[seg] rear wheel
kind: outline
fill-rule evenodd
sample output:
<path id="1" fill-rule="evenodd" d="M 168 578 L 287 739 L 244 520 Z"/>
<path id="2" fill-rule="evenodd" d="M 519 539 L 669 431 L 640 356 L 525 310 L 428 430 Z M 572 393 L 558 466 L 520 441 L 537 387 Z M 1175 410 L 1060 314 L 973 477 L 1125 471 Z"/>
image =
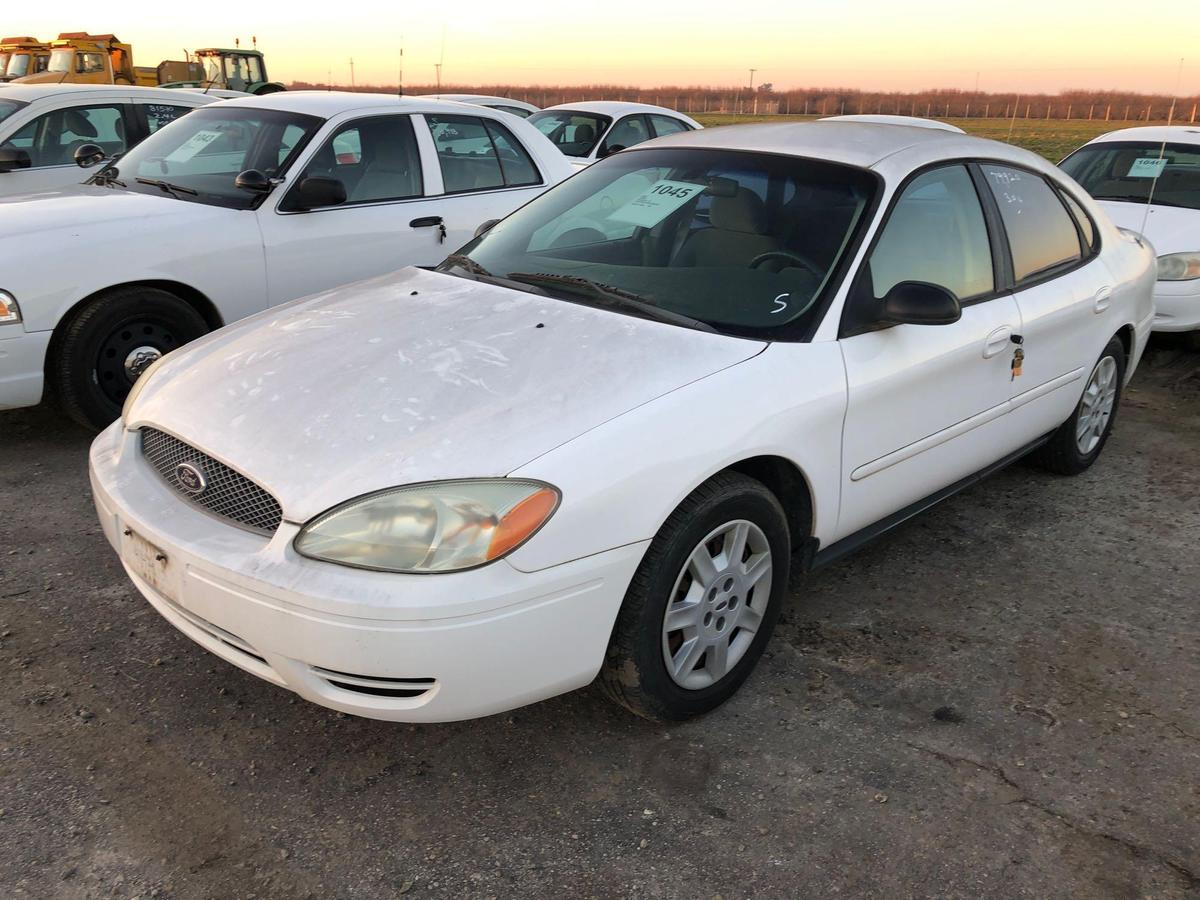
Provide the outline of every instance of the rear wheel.
<path id="1" fill-rule="evenodd" d="M 1034 460 L 1045 468 L 1058 474 L 1073 475 L 1080 474 L 1091 466 L 1099 456 L 1112 430 L 1119 407 L 1126 366 L 1124 346 L 1119 339 L 1115 338 L 1109 342 L 1086 382 L 1082 396 L 1071 418 L 1056 430 L 1049 441 L 1037 451 Z"/>
<path id="2" fill-rule="evenodd" d="M 789 576 L 790 544 L 786 516 L 776 497 L 760 482 L 736 473 L 721 473 L 689 495 L 667 521 L 652 542 L 628 590 L 612 636 L 599 682 L 612 698 L 641 716 L 657 720 L 680 720 L 708 712 L 727 700 L 749 676 L 769 639 L 781 607 Z"/>
<path id="3" fill-rule="evenodd" d="M 85 306 L 63 328 L 47 373 L 48 383 L 58 403 L 71 418 L 87 427 L 102 428 L 119 416 L 125 397 L 141 372 L 161 356 L 207 332 L 207 323 L 193 307 L 175 295 L 156 288 L 132 287 L 115 290 Z"/>

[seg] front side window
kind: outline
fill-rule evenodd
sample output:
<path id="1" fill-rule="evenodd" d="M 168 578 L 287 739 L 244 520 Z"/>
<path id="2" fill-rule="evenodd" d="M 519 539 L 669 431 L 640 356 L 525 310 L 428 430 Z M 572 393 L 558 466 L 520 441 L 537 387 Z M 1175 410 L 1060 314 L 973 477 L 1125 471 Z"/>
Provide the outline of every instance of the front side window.
<path id="1" fill-rule="evenodd" d="M 105 71 L 105 57 L 103 53 L 85 52 L 78 53 L 78 73 L 87 74 L 101 72 Z"/>
<path id="2" fill-rule="evenodd" d="M 312 175 L 337 179 L 346 189 L 347 204 L 406 199 L 422 196 L 423 184 L 419 153 L 410 117 L 406 115 L 389 115 L 356 120 L 342 126 L 314 154 L 297 183 Z"/>
<path id="3" fill-rule="evenodd" d="M 580 158 L 588 157 L 612 121 L 609 117 L 595 114 L 564 110 L 554 111 L 546 110 L 531 115 L 528 121 L 541 131 L 564 155 Z"/>
<path id="4" fill-rule="evenodd" d="M 847 166 L 780 155 L 701 149 L 652 149 L 623 153 L 580 173 L 531 202 L 465 248 L 474 266 L 450 259 L 441 269 L 464 277 L 495 278 L 561 299 L 734 334 L 760 336 L 806 329 L 819 313 L 819 301 L 832 286 L 838 265 L 862 227 L 878 181 L 870 172 Z"/>
<path id="5" fill-rule="evenodd" d="M 426 114 L 425 119 L 434 139 L 446 193 L 456 193 L 497 188 L 538 184 L 540 179 L 531 159 L 517 140 L 497 122 L 472 116 Z"/>
<path id="6" fill-rule="evenodd" d="M 649 117 L 656 136 L 662 136 L 675 133 L 685 132 L 692 130 L 684 122 L 669 116 L 655 114 L 651 114 Z"/>
<path id="7" fill-rule="evenodd" d="M 604 140 L 604 149 L 611 151 L 631 147 L 650 139 L 650 134 L 643 115 L 632 115 L 618 121 Z"/>
<path id="8" fill-rule="evenodd" d="M 74 151 L 86 144 L 97 144 L 110 156 L 124 152 L 126 146 L 124 114 L 121 104 L 75 107 L 50 111 L 35 119 L 14 133 L 3 145 L 5 149 L 21 149 L 29 154 L 31 168 L 74 165 Z"/>
<path id="9" fill-rule="evenodd" d="M 1073 221 L 1058 196 L 1041 176 L 1022 170 L 994 164 L 983 164 L 982 169 L 998 205 L 1011 251 L 1015 279 L 1019 282 L 1048 272 L 1082 258 L 1079 236 Z"/>
<path id="10" fill-rule="evenodd" d="M 971 177 L 964 165 L 955 165 L 926 172 L 910 182 L 896 201 L 870 254 L 864 274 L 869 274 L 871 292 L 875 300 L 882 300 L 893 287 L 904 281 L 926 282 L 946 288 L 962 301 L 992 292 L 994 288 L 994 276 L 990 242 L 981 205 Z"/>
<path id="11" fill-rule="evenodd" d="M 125 183 L 126 189 L 147 193 L 162 193 L 182 200 L 243 209 L 252 208 L 260 196 L 235 187 L 236 175 L 252 168 L 270 177 L 281 176 L 324 120 L 317 117 L 261 108 L 227 106 L 219 103 L 195 110 L 173 124 L 152 134 L 104 172 Z"/>
<path id="12" fill-rule="evenodd" d="M 1082 147 L 1063 161 L 1060 166 L 1097 200 L 1119 201 L 1144 204 L 1150 199 L 1152 190 L 1154 204 L 1196 210 L 1200 210 L 1200 146 L 1187 144 L 1131 142 L 1102 142 Z"/>

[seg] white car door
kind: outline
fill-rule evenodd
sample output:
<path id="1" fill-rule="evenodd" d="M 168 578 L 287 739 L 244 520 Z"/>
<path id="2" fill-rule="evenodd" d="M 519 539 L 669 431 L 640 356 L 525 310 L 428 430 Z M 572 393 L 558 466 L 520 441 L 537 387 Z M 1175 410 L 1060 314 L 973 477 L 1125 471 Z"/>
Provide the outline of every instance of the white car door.
<path id="1" fill-rule="evenodd" d="M 1012 379 L 1012 427 L 1024 432 L 1047 433 L 1068 419 L 1077 403 L 1085 380 L 1107 340 L 1119 327 L 1111 321 L 1113 279 L 1110 271 L 1094 251 L 1095 227 L 1077 203 L 1073 211 L 1042 175 L 1005 165 L 981 162 L 981 170 L 996 202 L 1010 248 L 1016 301 L 1020 312 L 1023 359 L 1020 374 Z"/>
<path id="2" fill-rule="evenodd" d="M 843 538 L 902 510 L 998 460 L 1024 442 L 1005 431 L 1004 415 L 1007 411 L 1011 384 L 1012 337 L 1021 322 L 1014 298 L 996 292 L 995 260 L 975 182 L 965 165 L 957 164 L 930 169 L 912 180 L 896 199 L 854 284 L 843 315 L 841 344 L 848 386 L 847 411 L 843 434 L 842 499 L 836 537 Z M 963 304 L 961 320 L 951 325 L 879 325 L 881 301 L 891 287 L 906 280 L 933 283 L 953 291 Z"/>
<path id="3" fill-rule="evenodd" d="M 37 104 L 36 111 L 26 111 L 4 123 L 8 134 L 0 143 L 0 149 L 17 149 L 28 155 L 28 165 L 0 175 L 0 194 L 5 196 L 63 188 L 84 182 L 91 173 L 80 168 L 74 161 L 74 150 L 85 144 L 98 144 L 110 155 L 125 151 L 136 126 L 127 102 L 116 93 L 101 92 L 99 96 L 89 92 L 85 103 L 76 92 L 61 100 Z"/>

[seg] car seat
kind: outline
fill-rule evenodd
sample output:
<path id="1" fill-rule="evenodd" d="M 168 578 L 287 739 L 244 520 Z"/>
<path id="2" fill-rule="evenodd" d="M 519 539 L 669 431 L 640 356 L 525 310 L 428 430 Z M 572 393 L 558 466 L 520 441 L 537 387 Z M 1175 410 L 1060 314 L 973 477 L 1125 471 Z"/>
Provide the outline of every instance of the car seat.
<path id="1" fill-rule="evenodd" d="M 776 238 L 768 234 L 767 210 L 764 201 L 751 190 L 739 187 L 732 196 L 716 196 L 712 198 L 709 214 L 710 227 L 693 232 L 686 239 L 672 260 L 672 266 L 687 267 L 707 266 L 729 268 L 745 268 L 759 255 L 780 249 L 780 245 Z"/>

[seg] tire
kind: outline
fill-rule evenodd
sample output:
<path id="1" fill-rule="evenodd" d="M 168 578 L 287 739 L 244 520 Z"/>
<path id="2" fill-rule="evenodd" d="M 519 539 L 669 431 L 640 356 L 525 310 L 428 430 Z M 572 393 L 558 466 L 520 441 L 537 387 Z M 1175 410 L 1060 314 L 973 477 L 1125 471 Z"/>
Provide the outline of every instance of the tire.
<path id="1" fill-rule="evenodd" d="M 1124 347 L 1120 340 L 1114 337 L 1107 345 L 1089 376 L 1079 403 L 1070 418 L 1054 432 L 1049 441 L 1034 453 L 1032 459 L 1043 468 L 1060 475 L 1077 475 L 1087 470 L 1098 458 L 1110 435 L 1118 413 L 1127 365 Z M 1102 396 L 1107 394 L 1111 384 L 1111 406 L 1105 411 L 1107 404 L 1102 401 L 1098 407 L 1092 391 L 1097 388 Z M 1086 428 L 1085 419 L 1092 423 L 1092 428 Z"/>
<path id="2" fill-rule="evenodd" d="M 711 711 L 735 693 L 756 665 L 777 621 L 788 583 L 791 546 L 786 516 L 776 496 L 760 482 L 738 473 L 719 473 L 688 496 L 670 516 L 651 543 L 630 584 L 616 622 L 599 679 L 601 687 L 614 700 L 640 716 L 657 721 L 679 721 Z M 715 565 L 707 587 L 693 575 L 692 557 L 704 552 Z M 724 640 L 727 666 L 720 666 L 720 653 L 705 649 L 690 656 L 684 647 L 690 639 L 705 647 Z M 766 550 L 768 587 L 762 579 L 752 584 L 744 565 L 759 566 Z M 727 559 L 742 527 L 746 536 L 745 549 L 735 563 Z M 690 624 L 668 633 L 665 616 L 670 608 L 673 624 L 686 621 Z M 668 670 L 667 654 L 680 663 L 678 677 Z M 677 601 L 686 594 L 687 604 Z"/>
<path id="3" fill-rule="evenodd" d="M 194 308 L 174 294 L 156 288 L 131 287 L 117 289 L 87 304 L 60 327 L 48 365 L 47 384 L 51 394 L 61 408 L 75 421 L 89 428 L 102 429 L 119 416 L 124 399 L 138 374 L 154 359 L 206 333 L 209 329 L 204 319 Z"/>

